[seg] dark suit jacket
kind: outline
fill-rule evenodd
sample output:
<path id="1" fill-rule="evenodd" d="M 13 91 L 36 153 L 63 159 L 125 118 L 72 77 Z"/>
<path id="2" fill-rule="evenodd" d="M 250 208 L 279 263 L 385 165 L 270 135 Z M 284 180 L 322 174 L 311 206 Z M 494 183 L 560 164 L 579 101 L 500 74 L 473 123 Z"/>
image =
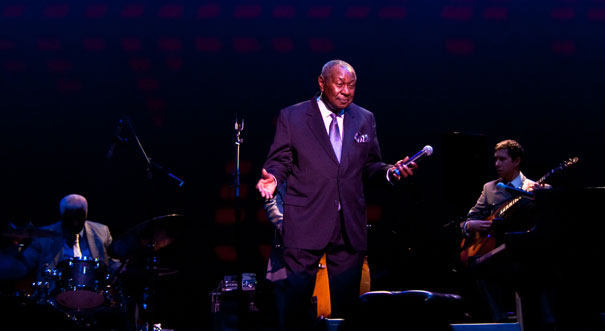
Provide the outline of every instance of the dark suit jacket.
<path id="1" fill-rule="evenodd" d="M 290 248 L 313 249 L 324 249 L 331 238 L 337 221 L 338 202 L 340 201 L 347 235 L 353 248 L 357 250 L 367 249 L 366 209 L 363 183 L 365 177 L 377 175 L 386 176 L 386 170 L 391 166 L 382 162 L 375 126 L 375 118 L 371 112 L 354 104 L 344 110 L 344 125 L 341 163 L 338 162 L 329 139 L 315 96 L 310 100 L 282 109 L 279 116 L 274 140 L 264 167 L 267 171 L 275 176 L 279 185 L 287 180 L 287 190 L 284 201 L 284 218 L 283 233 L 284 245 Z"/>
<path id="2" fill-rule="evenodd" d="M 23 259 L 24 263 L 29 270 L 37 269 L 37 275 L 38 279 L 43 279 L 42 275 L 46 268 L 55 268 L 60 261 L 64 258 L 63 253 L 64 241 L 62 228 L 60 222 L 42 228 L 53 231 L 58 233 L 59 236 L 35 238 L 23 253 Z M 85 221 L 84 227 L 87 241 L 92 257 L 101 259 L 111 270 L 113 266 L 109 264 L 115 262 L 109 258 L 107 254 L 107 247 L 112 243 L 112 238 L 109 230 L 107 226 L 100 223 L 89 221 Z"/>

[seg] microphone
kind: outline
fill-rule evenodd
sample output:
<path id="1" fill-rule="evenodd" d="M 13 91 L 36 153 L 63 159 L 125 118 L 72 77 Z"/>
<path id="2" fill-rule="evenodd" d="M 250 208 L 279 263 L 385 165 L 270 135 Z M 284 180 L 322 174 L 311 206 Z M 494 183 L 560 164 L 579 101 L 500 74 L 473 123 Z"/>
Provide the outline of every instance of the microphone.
<path id="1" fill-rule="evenodd" d="M 533 199 L 534 197 L 534 193 L 532 192 L 527 191 L 511 186 L 505 184 L 500 182 L 496 186 L 499 188 L 503 189 L 512 194 L 523 197 Z"/>
<path id="2" fill-rule="evenodd" d="M 114 151 L 116 146 L 118 142 L 122 142 L 125 140 L 124 139 L 120 137 L 121 132 L 123 127 L 123 121 L 124 120 L 120 119 L 115 131 L 113 138 L 113 141 L 106 155 L 106 159 L 110 160 L 113 156 Z"/>
<path id="3" fill-rule="evenodd" d="M 416 162 L 428 156 L 432 155 L 433 151 L 433 149 L 430 145 L 426 145 L 423 149 L 415 154 L 405 162 L 404 163 L 406 166 L 412 162 Z M 400 176 L 401 175 L 399 170 L 395 168 L 393 172 Z"/>

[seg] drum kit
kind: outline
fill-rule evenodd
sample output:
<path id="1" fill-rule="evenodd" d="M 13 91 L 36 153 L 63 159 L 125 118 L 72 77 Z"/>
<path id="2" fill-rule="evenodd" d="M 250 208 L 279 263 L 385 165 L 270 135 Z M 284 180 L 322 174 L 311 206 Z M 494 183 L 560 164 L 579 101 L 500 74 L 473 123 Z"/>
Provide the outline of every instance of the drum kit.
<path id="1" fill-rule="evenodd" d="M 178 270 L 167 270 L 157 265 L 156 255 L 164 248 L 173 244 L 180 236 L 185 216 L 177 214 L 170 214 L 148 220 L 135 226 L 116 238 L 108 249 L 109 256 L 119 259 L 119 268 L 111 268 L 101 260 L 89 257 L 68 258 L 59 262 L 55 268 L 49 268 L 44 271 L 42 280 L 33 281 L 25 288 L 13 287 L 10 293 L 0 293 L 3 311 L 13 312 L 14 327 L 49 328 L 71 329 L 75 328 L 116 329 L 141 329 L 140 324 L 151 325 L 157 322 L 157 305 L 154 305 L 155 284 L 158 277 L 167 272 L 178 272 Z M 23 228 L 13 228 L 0 232 L 0 237 L 15 242 L 30 242 L 35 239 L 59 236 L 56 232 L 28 226 Z"/>

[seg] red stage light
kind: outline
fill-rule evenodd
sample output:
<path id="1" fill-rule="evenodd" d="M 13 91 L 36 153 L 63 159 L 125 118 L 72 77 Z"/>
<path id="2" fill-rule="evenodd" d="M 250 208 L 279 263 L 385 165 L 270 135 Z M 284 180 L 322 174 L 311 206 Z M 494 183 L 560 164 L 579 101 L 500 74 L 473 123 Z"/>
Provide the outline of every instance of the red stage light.
<path id="1" fill-rule="evenodd" d="M 441 16 L 442 18 L 447 20 L 466 21 L 470 20 L 473 15 L 473 8 L 469 6 L 446 6 L 442 9 Z"/>
<path id="2" fill-rule="evenodd" d="M 274 8 L 272 12 L 272 17 L 280 19 L 291 18 L 295 16 L 295 9 L 293 6 L 285 5 L 281 5 L 274 7 Z"/>
<path id="3" fill-rule="evenodd" d="M 237 19 L 246 19 L 257 18 L 261 15 L 262 11 L 262 7 L 258 5 L 243 5 L 235 7 L 234 16 Z"/>
<path id="4" fill-rule="evenodd" d="M 173 4 L 171 5 L 165 5 L 160 8 L 158 12 L 158 16 L 161 18 L 170 19 L 179 18 L 183 16 L 184 12 L 184 6 L 182 5 L 177 5 Z"/>
<path id="5" fill-rule="evenodd" d="M 144 11 L 144 5 L 140 4 L 127 4 L 129 5 L 125 5 L 123 9 L 122 8 L 121 16 L 127 18 L 135 18 L 140 17 L 143 15 Z"/>
<path id="6" fill-rule="evenodd" d="M 271 44 L 272 42 L 272 46 L 275 51 L 283 53 L 290 52 L 294 50 L 294 46 L 293 42 L 291 38 L 285 37 L 277 37 L 272 39 Z"/>
<path id="7" fill-rule="evenodd" d="M 379 9 L 378 16 L 382 19 L 401 19 L 406 17 L 407 15 L 407 10 L 405 7 L 397 6 L 386 6 L 388 7 L 383 7 Z"/>
<path id="8" fill-rule="evenodd" d="M 108 6 L 107 4 L 95 4 L 88 6 L 85 11 L 85 16 L 88 18 L 101 18 L 105 16 L 107 12 Z"/>
<path id="9" fill-rule="evenodd" d="M 220 14 L 220 6 L 217 4 L 207 4 L 200 6 L 198 9 L 197 16 L 204 19 L 207 18 L 214 18 L 219 16 Z"/>

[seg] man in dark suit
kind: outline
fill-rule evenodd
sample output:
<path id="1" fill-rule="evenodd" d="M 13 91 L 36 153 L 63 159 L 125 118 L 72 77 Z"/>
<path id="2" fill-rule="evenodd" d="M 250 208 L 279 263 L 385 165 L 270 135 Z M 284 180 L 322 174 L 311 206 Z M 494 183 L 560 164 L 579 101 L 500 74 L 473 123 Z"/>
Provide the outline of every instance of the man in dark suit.
<path id="1" fill-rule="evenodd" d="M 333 317 L 344 317 L 350 306 L 357 301 L 363 261 L 367 248 L 367 236 L 364 191 L 364 179 L 380 175 L 390 182 L 412 175 L 415 163 L 405 164 L 407 157 L 393 165 L 383 163 L 376 134 L 375 119 L 371 112 L 353 103 L 356 84 L 356 74 L 352 66 L 342 60 L 332 60 L 325 64 L 318 79 L 320 93 L 308 101 L 296 104 L 280 111 L 274 140 L 257 187 L 264 198 L 271 199 L 277 186 L 287 181 L 287 189 L 284 200 L 283 238 L 284 246 L 284 258 L 287 270 L 286 309 L 286 323 L 288 327 L 305 328 L 310 318 L 302 320 L 303 316 L 310 316 L 310 304 L 318 262 L 323 254 L 327 253 L 327 261 Z"/>

